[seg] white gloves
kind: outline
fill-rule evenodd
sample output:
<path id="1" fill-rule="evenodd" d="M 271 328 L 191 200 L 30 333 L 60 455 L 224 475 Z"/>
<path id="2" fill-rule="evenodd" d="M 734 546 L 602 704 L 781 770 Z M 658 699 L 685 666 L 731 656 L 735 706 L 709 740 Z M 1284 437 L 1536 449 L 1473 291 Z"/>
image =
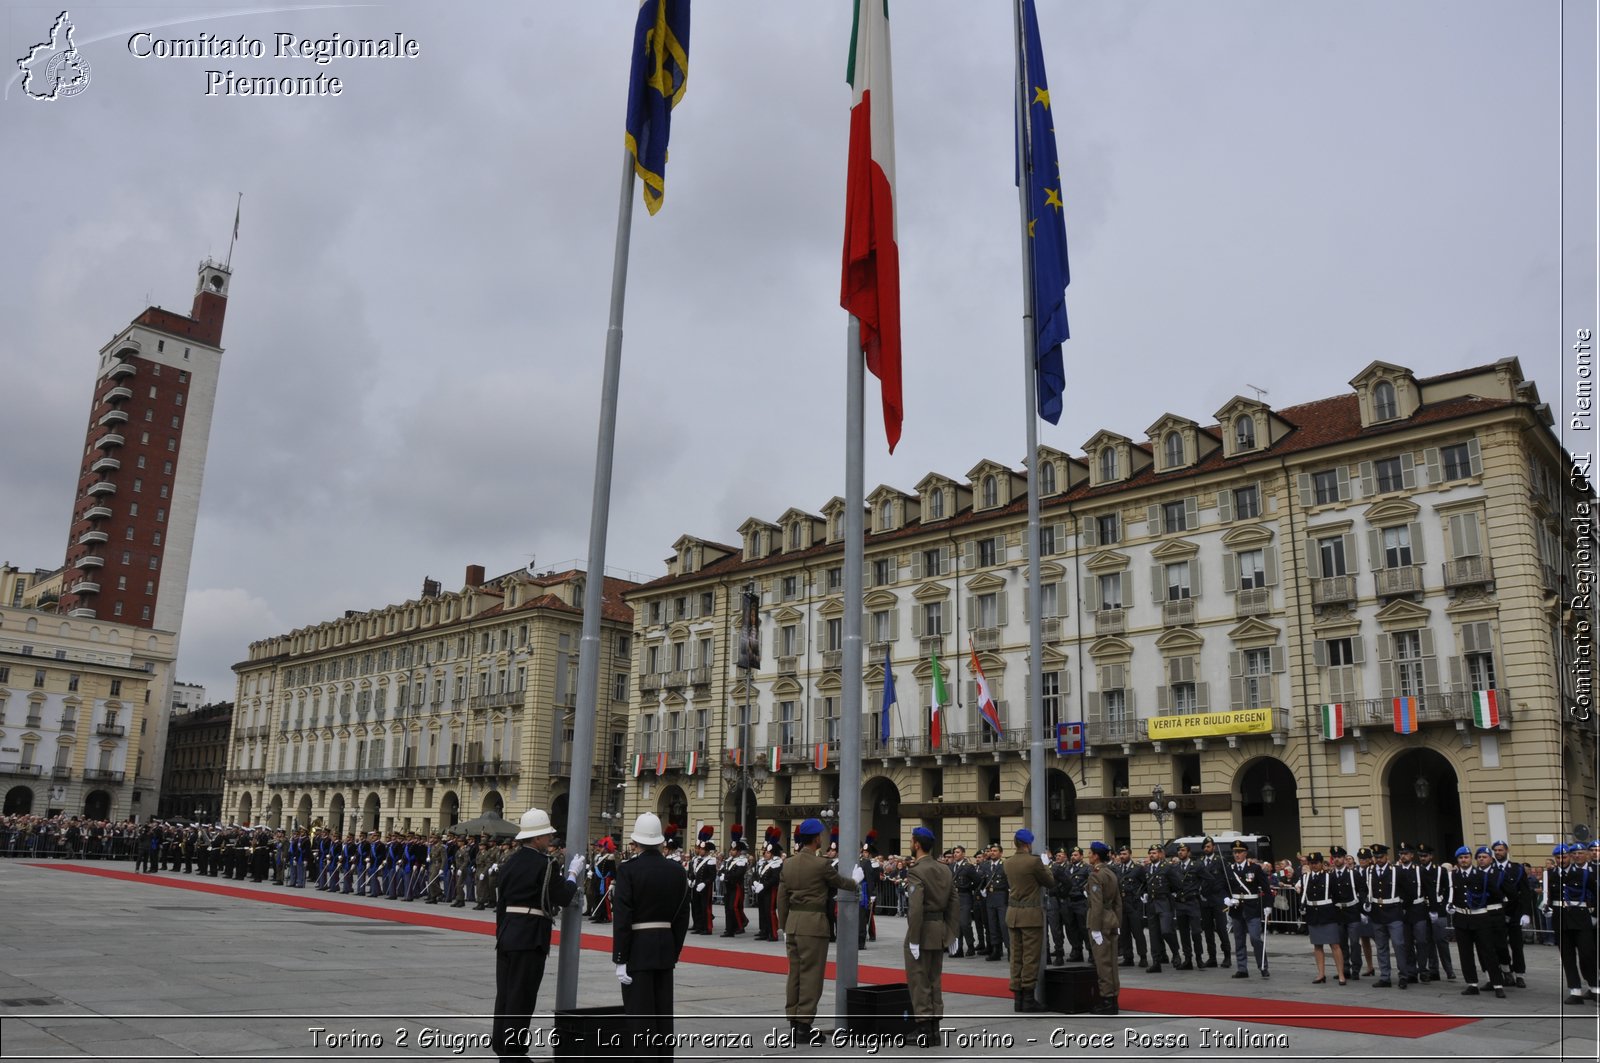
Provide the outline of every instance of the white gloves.
<path id="1" fill-rule="evenodd" d="M 1039 857 L 1043 865 L 1048 868 L 1051 864 L 1051 860 L 1047 854 L 1040 854 Z"/>
<path id="2" fill-rule="evenodd" d="M 1520 919 L 1520 927 L 1526 928 L 1531 925 L 1531 916 L 1524 914 Z"/>
<path id="3" fill-rule="evenodd" d="M 624 986 L 631 985 L 633 980 L 627 971 L 626 964 L 618 964 L 616 967 L 616 974 L 620 984 Z"/>
<path id="4" fill-rule="evenodd" d="M 953 957 L 961 955 L 962 946 L 959 936 L 951 943 L 948 950 L 948 954 Z"/>
<path id="5" fill-rule="evenodd" d="M 1553 917 L 1553 909 L 1550 905 L 1545 905 L 1540 908 L 1541 913 L 1547 918 Z"/>
<path id="6" fill-rule="evenodd" d="M 864 872 L 862 868 L 857 865 L 852 871 L 851 876 L 852 880 L 859 885 L 864 881 Z"/>
<path id="7" fill-rule="evenodd" d="M 1096 946 L 1104 945 L 1104 938 L 1102 932 L 1093 929 L 1090 933 L 1093 941 Z"/>
<path id="8" fill-rule="evenodd" d="M 696 892 L 703 892 L 705 889 L 705 883 L 701 882 L 696 884 L 695 887 Z"/>
<path id="9" fill-rule="evenodd" d="M 907 946 L 911 956 L 914 961 L 920 959 L 920 945 L 916 943 L 912 943 Z"/>
<path id="10" fill-rule="evenodd" d="M 568 877 L 575 879 L 582 876 L 586 867 L 586 862 L 582 853 L 574 856 L 568 866 Z"/>
<path id="11" fill-rule="evenodd" d="M 760 894 L 764 888 L 763 883 L 757 882 L 752 885 L 752 892 L 755 894 Z"/>
<path id="12" fill-rule="evenodd" d="M 1149 898 L 1148 894 L 1142 894 L 1139 899 L 1141 904 L 1146 904 L 1149 902 Z"/>
<path id="13" fill-rule="evenodd" d="M 1231 908 L 1235 906 L 1239 903 L 1237 899 L 1231 896 L 1224 898 L 1225 907 Z"/>

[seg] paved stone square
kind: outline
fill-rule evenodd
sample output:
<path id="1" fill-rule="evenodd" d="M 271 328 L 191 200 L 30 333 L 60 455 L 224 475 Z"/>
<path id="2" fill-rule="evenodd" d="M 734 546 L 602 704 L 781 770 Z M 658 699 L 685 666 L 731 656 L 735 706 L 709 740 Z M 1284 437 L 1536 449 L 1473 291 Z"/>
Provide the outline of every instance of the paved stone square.
<path id="1" fill-rule="evenodd" d="M 440 1059 L 485 1057 L 494 986 L 490 912 L 373 900 L 174 874 L 135 875 L 126 864 L 43 864 L 4 859 L 0 868 L 0 1059 Z M 678 1047 L 678 1059 L 975 1057 L 1059 1059 L 1094 1054 L 1115 1058 L 1320 1059 L 1341 1057 L 1469 1060 L 1596 1059 L 1597 1009 L 1564 1006 L 1555 949 L 1529 945 L 1528 989 L 1511 991 L 1507 1000 L 1460 997 L 1458 982 L 1391 990 L 1312 984 L 1310 946 L 1298 935 L 1271 935 L 1271 981 L 1230 979 L 1224 970 L 1148 974 L 1124 969 L 1122 1016 L 1013 1015 L 1003 964 L 954 958 L 946 961 L 947 1043 L 939 1048 L 833 1042 L 797 1048 L 772 1043 L 783 1022 L 783 946 L 741 938 L 691 937 L 677 978 L 678 1032 L 701 1040 Z M 609 927 L 585 924 L 579 1006 L 621 1003 L 608 953 Z M 879 917 L 879 939 L 859 954 L 863 984 L 900 981 L 902 919 Z M 549 1029 L 556 981 L 553 957 L 541 992 L 538 1028 Z M 829 983 L 818 1025 L 828 1029 L 836 995 Z"/>

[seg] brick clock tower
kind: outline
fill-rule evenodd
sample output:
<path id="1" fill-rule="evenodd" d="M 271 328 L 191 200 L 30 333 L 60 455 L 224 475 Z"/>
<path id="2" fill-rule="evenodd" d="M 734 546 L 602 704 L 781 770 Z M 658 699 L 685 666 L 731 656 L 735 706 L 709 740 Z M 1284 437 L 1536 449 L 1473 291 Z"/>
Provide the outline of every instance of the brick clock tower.
<path id="1" fill-rule="evenodd" d="M 101 349 L 66 551 L 60 609 L 69 615 L 176 632 L 181 628 L 206 457 L 222 354 L 221 340 L 231 275 L 229 268 L 208 259 L 199 264 L 196 294 L 188 316 L 154 306 L 146 309 Z"/>

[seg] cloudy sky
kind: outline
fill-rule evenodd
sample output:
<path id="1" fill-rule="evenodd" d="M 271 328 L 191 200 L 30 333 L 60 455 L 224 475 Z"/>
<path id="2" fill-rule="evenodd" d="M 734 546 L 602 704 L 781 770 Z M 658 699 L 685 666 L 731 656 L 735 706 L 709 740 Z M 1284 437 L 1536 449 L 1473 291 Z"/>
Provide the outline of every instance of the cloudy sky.
<path id="1" fill-rule="evenodd" d="M 74 3 L 70 9 L 93 81 L 79 96 L 43 105 L 21 95 L 12 61 L 45 35 L 60 6 L 6 5 L 0 227 L 0 559 L 27 567 L 60 565 L 98 348 L 149 303 L 188 310 L 199 258 L 226 255 L 237 193 L 244 198 L 179 673 L 223 700 L 250 640 L 416 596 L 425 575 L 457 588 L 468 563 L 496 572 L 580 560 L 586 552 L 633 2 L 245 5 L 179 3 Z M 1074 452 L 1102 426 L 1135 437 L 1167 410 L 1202 420 L 1253 384 L 1279 407 L 1333 394 L 1374 357 L 1435 373 L 1516 355 L 1553 406 L 1570 403 L 1570 328 L 1595 323 L 1593 5 L 1567 3 L 1566 214 L 1562 217 L 1562 8 L 1556 0 L 1386 0 L 1283 4 L 1266 0 L 1040 0 L 1040 17 L 1063 169 L 1073 273 L 1066 415 L 1040 442 Z M 820 506 L 843 489 L 844 316 L 838 305 L 850 5 L 843 0 L 787 4 L 697 0 L 687 95 L 674 117 L 666 206 L 654 219 L 636 211 L 608 563 L 653 577 L 682 532 L 733 542 L 742 519 Z M 931 469 L 960 476 L 985 456 L 1020 466 L 1024 451 L 1019 240 L 1012 158 L 1010 5 L 999 0 L 897 0 L 891 5 L 906 369 L 904 441 L 891 458 L 869 418 L 866 481 L 909 488 Z M 416 38 L 418 59 L 309 61 L 269 57 L 276 35 Z M 265 40 L 268 59 L 136 59 L 127 39 L 141 29 L 161 38 L 242 35 Z M 339 98 L 207 97 L 208 68 L 249 76 L 338 75 Z"/>

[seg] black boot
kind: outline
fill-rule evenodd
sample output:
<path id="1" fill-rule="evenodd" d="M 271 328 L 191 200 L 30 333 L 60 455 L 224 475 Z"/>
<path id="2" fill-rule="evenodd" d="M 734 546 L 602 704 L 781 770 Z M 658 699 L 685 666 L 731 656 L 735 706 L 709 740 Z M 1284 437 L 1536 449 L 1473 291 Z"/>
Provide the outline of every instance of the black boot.
<path id="1" fill-rule="evenodd" d="M 1028 989 L 1019 994 L 1019 1005 L 1018 1010 L 1022 1012 L 1043 1012 L 1043 1007 L 1036 998 L 1034 989 Z"/>

